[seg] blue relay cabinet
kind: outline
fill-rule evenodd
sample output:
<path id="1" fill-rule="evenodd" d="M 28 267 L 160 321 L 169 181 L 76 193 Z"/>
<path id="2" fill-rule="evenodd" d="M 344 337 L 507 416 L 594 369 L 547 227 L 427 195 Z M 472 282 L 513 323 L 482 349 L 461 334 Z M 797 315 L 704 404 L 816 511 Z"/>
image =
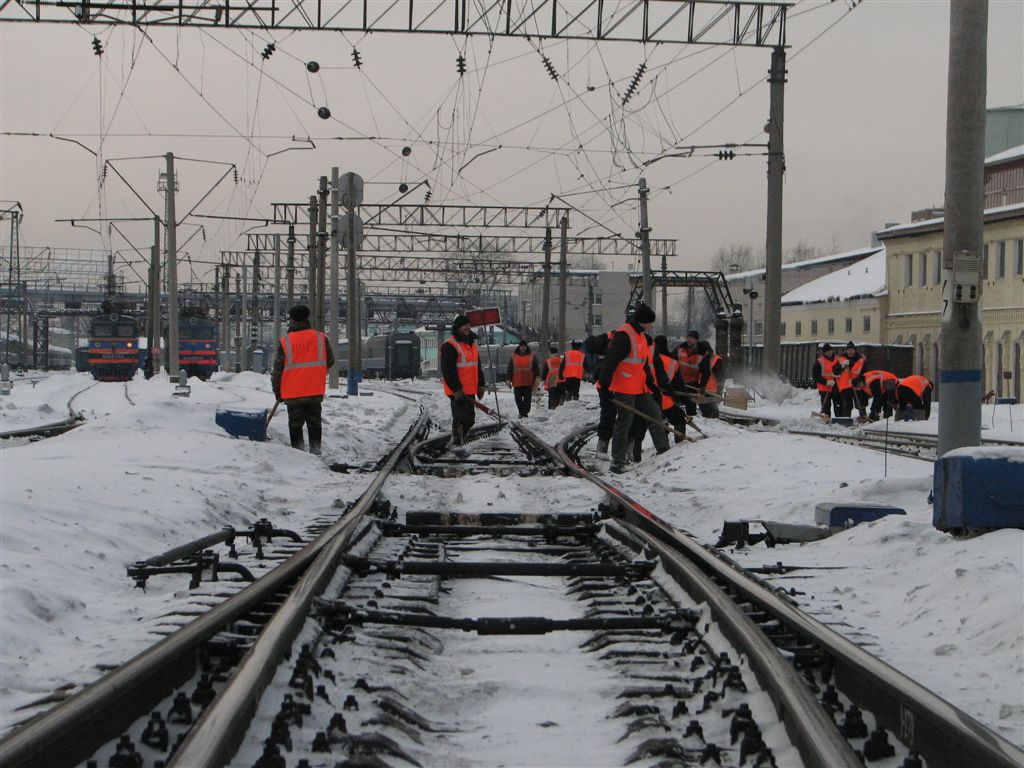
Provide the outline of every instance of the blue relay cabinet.
<path id="1" fill-rule="evenodd" d="M 832 529 L 842 529 L 861 523 L 874 521 L 890 515 L 906 515 L 905 510 L 893 506 L 874 503 L 849 501 L 851 502 L 823 502 L 815 505 L 815 523 L 827 526 Z"/>
<path id="2" fill-rule="evenodd" d="M 933 526 L 942 531 L 960 532 L 971 529 L 1024 528 L 1024 448 L 967 448 L 951 451 L 936 461 L 933 485 Z"/>
<path id="3" fill-rule="evenodd" d="M 266 441 L 268 409 L 249 411 L 218 409 L 215 416 L 215 422 L 233 437 L 246 438 L 256 441 Z"/>

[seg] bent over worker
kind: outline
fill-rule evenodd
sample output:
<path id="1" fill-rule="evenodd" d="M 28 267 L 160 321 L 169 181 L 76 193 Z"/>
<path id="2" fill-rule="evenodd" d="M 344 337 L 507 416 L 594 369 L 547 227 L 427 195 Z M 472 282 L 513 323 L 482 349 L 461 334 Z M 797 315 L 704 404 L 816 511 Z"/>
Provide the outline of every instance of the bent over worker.
<path id="1" fill-rule="evenodd" d="M 278 401 L 283 401 L 287 407 L 290 442 L 293 448 L 303 449 L 304 426 L 308 431 L 310 454 L 321 455 L 322 425 L 322 403 L 326 388 L 326 377 L 334 361 L 332 349 L 324 333 L 313 329 L 309 321 L 310 311 L 306 305 L 298 305 L 289 310 L 288 333 L 279 339 L 271 379 L 273 391 Z"/>
<path id="2" fill-rule="evenodd" d="M 921 411 L 925 421 L 930 417 L 931 402 L 934 385 L 929 379 L 920 375 L 912 375 L 907 377 L 900 379 L 896 388 L 896 399 L 902 415 L 905 420 L 913 420 L 914 412 Z"/>
<path id="3" fill-rule="evenodd" d="M 513 389 L 516 406 L 520 417 L 525 419 L 529 414 L 532 404 L 532 396 L 535 384 L 540 375 L 539 363 L 525 340 L 520 341 L 510 357 L 507 373 L 510 385 Z"/>
<path id="4" fill-rule="evenodd" d="M 442 377 L 444 392 L 450 399 L 452 418 L 452 433 L 454 445 L 460 446 L 465 443 L 466 436 L 475 422 L 475 399 L 484 397 L 484 374 L 479 358 L 479 352 L 469 318 L 465 315 L 458 315 L 453 322 L 451 329 L 453 335 L 440 347 L 439 362 Z"/>
<path id="5" fill-rule="evenodd" d="M 614 474 L 625 472 L 629 436 L 634 414 L 630 408 L 642 412 L 651 420 L 651 435 L 658 453 L 666 452 L 669 447 L 659 404 L 652 395 L 661 393 L 652 371 L 650 346 L 645 332 L 651 328 L 656 318 L 655 312 L 645 304 L 639 302 L 628 319 L 614 334 L 602 367 L 600 382 L 602 389 L 608 391 L 615 402 L 628 407 L 619 409 L 613 428 L 611 470 Z"/>

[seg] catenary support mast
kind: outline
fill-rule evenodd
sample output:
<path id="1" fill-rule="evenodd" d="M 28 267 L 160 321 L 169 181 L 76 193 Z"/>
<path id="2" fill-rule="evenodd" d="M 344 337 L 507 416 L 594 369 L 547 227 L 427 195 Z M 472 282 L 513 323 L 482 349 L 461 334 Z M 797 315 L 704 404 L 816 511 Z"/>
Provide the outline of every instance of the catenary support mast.
<path id="1" fill-rule="evenodd" d="M 782 256 L 783 175 L 785 170 L 783 121 L 784 113 L 784 85 L 786 81 L 786 56 L 784 48 L 778 47 L 773 50 L 768 81 L 770 85 L 770 111 L 768 123 L 768 171 L 765 294 L 764 347 L 762 370 L 768 376 L 779 376 L 781 363 L 781 278 Z"/>

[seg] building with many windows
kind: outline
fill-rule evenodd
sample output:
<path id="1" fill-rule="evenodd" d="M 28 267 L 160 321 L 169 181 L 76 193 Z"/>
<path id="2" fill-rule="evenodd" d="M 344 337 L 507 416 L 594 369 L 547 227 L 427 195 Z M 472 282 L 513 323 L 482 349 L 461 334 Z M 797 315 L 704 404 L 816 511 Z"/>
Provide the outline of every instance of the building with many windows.
<path id="1" fill-rule="evenodd" d="M 599 270 L 570 270 L 566 294 L 566 325 L 567 341 L 574 339 L 581 340 L 594 333 L 617 328 L 624 320 L 631 294 L 630 275 L 625 271 Z M 543 275 L 539 274 L 520 286 L 519 294 L 523 320 L 528 328 L 539 331 L 543 321 Z M 552 342 L 557 341 L 558 323 L 558 270 L 554 268 L 550 282 L 549 317 L 549 331 Z"/>
<path id="2" fill-rule="evenodd" d="M 1022 397 L 1022 355 L 1024 351 L 1024 204 L 988 208 L 984 214 L 984 260 L 982 298 L 983 368 L 983 389 L 1000 395 Z M 944 219 L 940 217 L 889 228 L 878 234 L 887 251 L 888 314 L 884 339 L 887 344 L 914 344 L 916 368 L 938 384 L 939 333 L 941 328 L 942 286 L 942 258 Z"/>

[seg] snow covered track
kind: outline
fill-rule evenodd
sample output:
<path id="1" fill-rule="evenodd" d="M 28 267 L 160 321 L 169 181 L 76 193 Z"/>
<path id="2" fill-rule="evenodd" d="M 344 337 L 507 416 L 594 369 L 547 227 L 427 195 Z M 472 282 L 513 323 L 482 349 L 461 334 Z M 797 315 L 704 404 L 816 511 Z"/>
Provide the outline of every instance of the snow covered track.
<path id="1" fill-rule="evenodd" d="M 636 502 L 591 474 L 577 462 L 579 450 L 593 426 L 572 434 L 558 446 L 558 452 L 577 474 L 605 487 L 612 502 L 612 515 L 622 520 L 622 532 L 614 523 L 607 526 L 610 533 L 638 548 L 652 548 L 660 556 L 663 567 L 692 595 L 709 603 L 730 640 L 749 657 L 751 666 L 771 696 L 793 739 L 809 765 L 861 765 L 858 757 L 853 763 L 841 762 L 839 753 L 825 760 L 808 752 L 809 746 L 841 734 L 859 747 L 860 754 L 886 755 L 882 740 L 866 724 L 870 719 L 896 733 L 902 745 L 895 745 L 896 757 L 904 747 L 912 752 L 904 766 L 918 766 L 917 755 L 931 767 L 993 766 L 1003 768 L 1024 765 L 1024 752 L 971 717 L 798 609 L 791 600 L 752 577 L 717 550 L 698 544 L 695 539 L 668 524 Z M 795 693 L 801 674 L 809 691 L 822 694 L 817 714 L 806 707 L 806 698 Z M 783 657 L 793 662 L 788 671 L 779 667 Z M 850 719 L 855 708 L 859 717 Z"/>

